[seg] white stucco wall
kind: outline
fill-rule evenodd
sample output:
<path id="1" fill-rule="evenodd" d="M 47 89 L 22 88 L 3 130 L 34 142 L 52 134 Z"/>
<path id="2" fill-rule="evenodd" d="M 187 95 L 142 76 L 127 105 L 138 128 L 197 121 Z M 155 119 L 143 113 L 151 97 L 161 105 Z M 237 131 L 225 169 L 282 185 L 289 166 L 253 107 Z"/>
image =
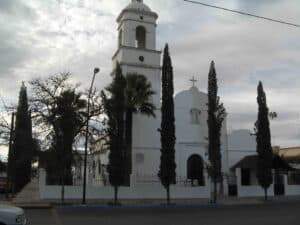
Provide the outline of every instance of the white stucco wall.
<path id="1" fill-rule="evenodd" d="M 259 185 L 243 186 L 241 183 L 241 170 L 239 167 L 237 170 L 236 168 L 237 181 L 238 193 L 238 197 L 263 197 L 264 195 L 264 189 L 260 186 Z M 274 196 L 274 186 L 275 185 L 271 184 L 268 190 L 268 196 Z"/>
<path id="2" fill-rule="evenodd" d="M 165 189 L 159 184 L 140 184 L 133 187 L 121 187 L 119 190 L 119 199 L 165 199 L 166 195 Z M 183 186 L 171 186 L 171 197 L 174 199 L 187 199 L 210 198 L 210 186 L 198 187 L 187 187 Z M 61 186 L 53 186 L 45 185 L 45 171 L 40 169 L 39 180 L 39 188 L 40 198 L 44 200 L 57 200 L 61 198 Z M 87 186 L 87 199 L 99 200 L 112 199 L 114 195 L 113 189 L 111 186 L 101 187 L 91 186 Z M 65 199 L 71 200 L 82 199 L 82 186 L 65 186 Z"/>
<path id="3" fill-rule="evenodd" d="M 288 184 L 288 180 L 287 175 L 284 176 L 285 190 L 285 195 L 288 196 L 300 196 L 300 185 L 290 185 Z"/>
<path id="4" fill-rule="evenodd" d="M 207 109 L 207 94 L 199 91 L 197 87 L 191 87 L 190 89 L 180 92 L 175 96 L 175 116 L 176 124 L 177 150 L 180 151 L 180 166 L 181 170 L 180 173 L 184 174 L 186 170 L 186 164 L 187 158 L 193 154 L 197 154 L 201 156 L 207 163 L 208 159 L 208 142 Z M 228 173 L 227 148 L 227 131 L 226 122 L 225 120 L 222 129 L 221 141 L 222 163 L 222 168 L 223 172 Z M 200 119 L 199 124 L 193 124 L 191 118 L 191 109 L 196 109 L 201 111 L 199 119 Z"/>
<path id="5" fill-rule="evenodd" d="M 256 143 L 255 136 L 251 136 L 251 131 L 249 130 L 233 130 L 228 136 L 228 151 L 229 155 L 228 157 L 229 167 L 231 167 L 235 165 L 235 164 L 246 156 L 252 155 L 256 155 Z"/>

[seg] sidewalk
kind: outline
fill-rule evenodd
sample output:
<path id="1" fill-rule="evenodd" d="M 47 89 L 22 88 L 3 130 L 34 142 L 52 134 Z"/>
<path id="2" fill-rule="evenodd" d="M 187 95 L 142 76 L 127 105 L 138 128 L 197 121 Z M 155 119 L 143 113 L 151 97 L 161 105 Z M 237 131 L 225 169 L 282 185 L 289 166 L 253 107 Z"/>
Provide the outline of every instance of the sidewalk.
<path id="1" fill-rule="evenodd" d="M 43 201 L 38 203 L 36 202 L 29 203 L 29 202 L 22 204 L 17 204 L 10 201 L 1 201 L 0 204 L 13 205 L 24 208 L 29 209 L 45 209 L 54 207 L 61 208 L 77 209 L 106 208 L 155 208 L 192 208 L 210 208 L 228 206 L 235 206 L 258 205 L 269 204 L 292 203 L 300 203 L 300 196 L 285 196 L 281 197 L 269 197 L 269 201 L 264 201 L 264 198 L 260 197 L 246 198 L 242 198 L 230 197 L 219 199 L 216 204 L 211 204 L 209 199 L 179 199 L 171 200 L 172 205 L 166 205 L 166 201 L 164 199 L 150 200 L 125 200 L 119 199 L 122 205 L 117 207 L 107 204 L 113 201 L 103 200 L 98 200 L 88 201 L 86 205 L 81 205 L 81 200 L 70 201 L 66 201 L 66 204 L 62 205 L 61 206 L 60 201 Z"/>
<path id="2" fill-rule="evenodd" d="M 108 204 L 109 201 L 101 202 L 88 202 L 88 205 L 74 204 L 70 203 L 63 206 L 58 204 L 54 204 L 56 208 L 65 209 L 80 209 L 78 210 L 87 209 L 105 209 L 120 208 L 118 209 L 125 208 L 216 208 L 221 207 L 240 206 L 261 205 L 270 204 L 293 203 L 300 203 L 300 196 L 296 196 L 294 197 L 270 197 L 268 201 L 264 201 L 264 198 L 224 198 L 218 200 L 217 204 L 212 204 L 209 199 L 181 199 L 171 200 L 171 205 L 166 205 L 166 201 L 159 199 L 161 200 L 119 200 L 123 204 L 120 206 L 113 206 Z"/>

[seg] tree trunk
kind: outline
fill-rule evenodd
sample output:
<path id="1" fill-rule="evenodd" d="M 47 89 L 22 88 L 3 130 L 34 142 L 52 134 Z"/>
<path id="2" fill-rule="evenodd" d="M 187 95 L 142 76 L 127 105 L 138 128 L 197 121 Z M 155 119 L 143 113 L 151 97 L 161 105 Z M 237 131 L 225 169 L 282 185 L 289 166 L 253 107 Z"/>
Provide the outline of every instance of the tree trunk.
<path id="1" fill-rule="evenodd" d="M 124 185 L 126 186 L 130 186 L 130 177 L 132 173 L 132 127 L 133 113 L 131 110 L 127 110 L 126 113 L 126 123 L 125 134 L 126 148 L 125 157 L 126 169 L 124 181 Z"/>
<path id="2" fill-rule="evenodd" d="M 64 202 L 65 198 L 65 184 L 64 180 L 65 176 L 64 178 L 65 173 L 63 169 L 61 180 L 62 183 L 61 188 L 62 186 L 61 191 L 61 204 L 64 204 L 65 200 Z"/>
<path id="3" fill-rule="evenodd" d="M 265 201 L 267 201 L 268 200 L 267 189 L 268 188 L 264 188 L 265 197 Z"/>
<path id="4" fill-rule="evenodd" d="M 217 183 L 216 179 L 214 179 L 213 184 L 214 188 L 213 186 L 213 203 L 216 204 L 217 200 Z"/>
<path id="5" fill-rule="evenodd" d="M 116 206 L 118 203 L 118 186 L 114 186 L 114 205 Z"/>
<path id="6" fill-rule="evenodd" d="M 166 188 L 167 196 L 167 205 L 170 205 L 170 186 L 169 184 Z"/>

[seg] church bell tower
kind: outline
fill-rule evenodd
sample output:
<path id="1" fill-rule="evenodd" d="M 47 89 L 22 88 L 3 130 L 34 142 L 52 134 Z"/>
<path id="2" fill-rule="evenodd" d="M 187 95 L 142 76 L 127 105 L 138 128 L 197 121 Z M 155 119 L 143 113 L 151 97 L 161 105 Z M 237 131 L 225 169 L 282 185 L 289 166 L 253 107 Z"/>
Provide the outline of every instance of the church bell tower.
<path id="1" fill-rule="evenodd" d="M 145 76 L 147 80 L 151 82 L 152 88 L 155 93 L 152 98 L 152 102 L 156 107 L 155 118 L 146 116 L 138 113 L 133 115 L 132 130 L 132 173 L 130 179 L 130 186 L 134 185 L 145 179 L 145 177 L 153 177 L 158 180 L 157 175 L 159 167 L 160 151 L 160 136 L 157 130 L 160 126 L 160 106 L 161 84 L 161 52 L 156 50 L 156 32 L 158 15 L 154 12 L 141 0 L 131 0 L 128 6 L 122 10 L 117 19 L 118 27 L 118 46 L 117 50 L 113 56 L 113 70 L 114 72 L 118 61 L 121 66 L 124 77 L 128 74 L 137 74 Z"/>
<path id="2" fill-rule="evenodd" d="M 115 68 L 118 61 L 121 66 L 124 75 L 131 73 L 136 73 L 144 76 L 151 82 L 153 90 L 157 93 L 156 94 L 153 99 L 156 106 L 159 107 L 160 101 L 160 78 L 161 68 L 160 64 L 161 58 L 161 52 L 156 50 L 156 31 L 158 15 L 150 9 L 147 5 L 143 3 L 143 0 L 131 0 L 131 2 L 120 14 L 117 19 L 118 27 L 118 48 L 112 59 L 113 59 L 113 67 Z"/>

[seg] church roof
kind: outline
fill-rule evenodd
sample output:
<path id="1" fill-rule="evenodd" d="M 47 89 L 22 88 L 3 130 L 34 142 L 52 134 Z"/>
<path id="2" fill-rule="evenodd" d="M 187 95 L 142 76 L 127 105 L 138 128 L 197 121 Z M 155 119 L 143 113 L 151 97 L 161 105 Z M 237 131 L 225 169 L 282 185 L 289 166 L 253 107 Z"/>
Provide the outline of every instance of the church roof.
<path id="1" fill-rule="evenodd" d="M 258 155 L 251 155 L 247 156 L 242 159 L 232 167 L 231 166 L 231 170 L 235 170 L 237 168 L 252 169 L 256 169 L 257 167 Z M 273 169 L 279 169 L 288 171 L 291 170 L 296 170 L 290 166 L 284 159 L 276 155 L 274 155 L 273 160 Z"/>
<path id="2" fill-rule="evenodd" d="M 181 91 L 175 95 L 176 108 L 177 107 L 183 107 L 198 108 L 202 110 L 205 110 L 206 108 L 207 98 L 207 94 L 203 92 L 199 91 L 199 90 L 197 87 L 193 86 L 187 90 Z"/>
<path id="3" fill-rule="evenodd" d="M 199 90 L 197 87 L 193 86 L 194 87 L 191 87 L 188 89 L 178 92 L 175 96 L 176 98 L 176 96 L 185 95 L 196 95 L 207 96 L 207 94 Z"/>
<path id="4" fill-rule="evenodd" d="M 140 13 L 146 15 L 152 16 L 156 18 L 157 20 L 158 16 L 158 15 L 150 9 L 147 5 L 143 3 L 143 0 L 132 0 L 130 4 L 125 8 L 124 8 L 120 14 L 117 19 L 118 23 L 120 21 L 122 17 L 125 12 L 131 12 Z"/>
<path id="5" fill-rule="evenodd" d="M 124 9 L 127 10 L 135 10 L 142 11 L 151 12 L 151 10 L 147 5 L 143 3 L 143 0 L 132 0 L 132 2 Z"/>

